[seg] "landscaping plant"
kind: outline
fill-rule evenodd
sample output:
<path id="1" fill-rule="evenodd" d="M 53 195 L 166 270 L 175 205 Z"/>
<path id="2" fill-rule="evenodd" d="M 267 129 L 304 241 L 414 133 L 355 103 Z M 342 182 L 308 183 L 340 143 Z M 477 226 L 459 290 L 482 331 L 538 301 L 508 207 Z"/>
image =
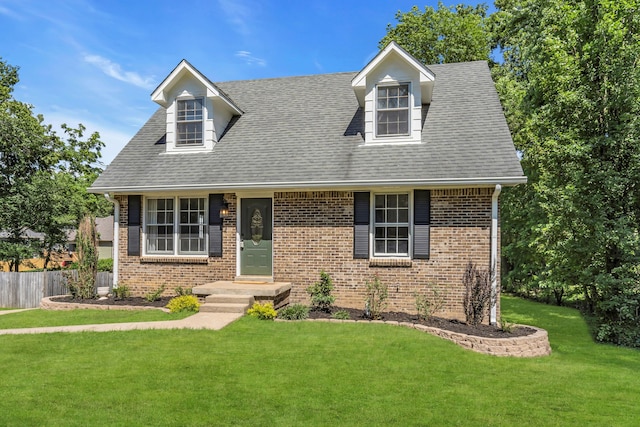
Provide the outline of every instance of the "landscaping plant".
<path id="1" fill-rule="evenodd" d="M 330 312 L 330 307 L 335 301 L 335 297 L 330 294 L 333 289 L 333 285 L 332 280 L 329 274 L 321 270 L 320 277 L 320 281 L 307 288 L 307 292 L 311 295 L 311 306 L 312 310 L 317 310 L 326 312 Z"/>
<path id="2" fill-rule="evenodd" d="M 194 313 L 199 311 L 200 304 L 196 296 L 192 295 L 183 295 L 172 298 L 166 306 L 170 311 L 171 313 L 184 312 L 194 312 Z"/>
<path id="3" fill-rule="evenodd" d="M 387 284 L 382 283 L 378 276 L 375 274 L 372 280 L 366 282 L 365 314 L 372 319 L 380 319 L 382 313 L 387 306 L 388 292 Z"/>
<path id="4" fill-rule="evenodd" d="M 163 284 L 156 290 L 152 292 L 150 292 L 145 295 L 145 299 L 150 302 L 152 302 L 156 301 L 160 299 L 165 289 L 165 285 Z"/>
<path id="5" fill-rule="evenodd" d="M 124 298 L 129 298 L 131 295 L 131 291 L 128 285 L 124 284 L 118 284 L 118 285 L 114 287 L 112 291 L 114 296 L 114 299 L 119 300 L 126 299 Z"/>
<path id="6" fill-rule="evenodd" d="M 349 314 L 346 310 L 339 310 L 335 312 L 330 316 L 334 319 L 337 319 L 346 320 L 350 319 L 350 315 Z"/>
<path id="7" fill-rule="evenodd" d="M 439 289 L 431 285 L 426 285 L 426 294 L 414 293 L 416 309 L 417 310 L 418 318 L 427 319 L 443 309 L 445 300 Z"/>
<path id="8" fill-rule="evenodd" d="M 247 310 L 247 314 L 251 317 L 257 318 L 261 320 L 272 320 L 276 318 L 277 314 L 276 310 L 274 308 L 272 303 L 268 302 L 263 304 L 258 302 L 255 302 L 252 307 Z"/>
<path id="9" fill-rule="evenodd" d="M 305 305 L 301 304 L 292 304 L 278 311 L 277 317 L 281 319 L 290 320 L 302 320 L 307 318 L 309 313 L 309 307 Z"/>
<path id="10" fill-rule="evenodd" d="M 97 239 L 95 224 L 95 218 L 90 215 L 85 215 L 79 225 L 76 240 L 78 262 L 77 279 L 67 274 L 67 282 L 71 295 L 75 298 L 85 299 L 94 298 L 96 294 L 95 286 L 98 268 Z"/>
<path id="11" fill-rule="evenodd" d="M 467 323 L 474 326 L 478 325 L 482 322 L 492 300 L 491 281 L 491 272 L 487 270 L 478 269 L 472 261 L 468 261 L 463 277 L 464 292 L 463 303 L 464 311 Z"/>

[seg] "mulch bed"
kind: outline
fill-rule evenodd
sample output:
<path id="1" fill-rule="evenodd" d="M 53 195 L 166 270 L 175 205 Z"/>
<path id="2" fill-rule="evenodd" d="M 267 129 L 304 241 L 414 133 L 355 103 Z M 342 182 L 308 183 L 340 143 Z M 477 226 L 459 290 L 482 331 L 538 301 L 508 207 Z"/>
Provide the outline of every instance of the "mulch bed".
<path id="1" fill-rule="evenodd" d="M 514 327 L 510 332 L 506 332 L 494 326 L 486 325 L 471 326 L 461 321 L 436 317 L 431 317 L 427 319 L 419 319 L 417 315 L 401 312 L 383 312 L 380 320 L 415 323 L 470 335 L 489 338 L 511 338 L 533 334 L 536 330 L 526 327 Z M 77 303 L 102 305 L 129 306 L 165 307 L 172 297 L 163 297 L 155 301 L 148 301 L 142 297 L 132 297 L 117 299 L 111 296 L 105 299 L 74 299 L 70 296 L 51 297 L 51 300 L 55 302 Z M 350 319 L 355 320 L 372 320 L 365 316 L 364 310 L 351 308 L 333 307 L 331 313 L 320 311 L 309 311 L 309 319 L 330 319 L 332 313 L 343 310 L 349 313 Z"/>
<path id="2" fill-rule="evenodd" d="M 142 297 L 131 297 L 119 299 L 115 299 L 112 295 L 104 299 L 100 299 L 96 298 L 92 299 L 74 299 L 70 296 L 62 296 L 60 297 L 53 297 L 50 299 L 54 302 L 76 303 L 81 304 L 110 305 L 119 306 L 133 306 L 156 307 L 165 307 L 172 297 L 162 297 L 155 301 L 149 301 Z"/>
<path id="3" fill-rule="evenodd" d="M 488 338 L 510 338 L 529 335 L 536 332 L 534 329 L 522 326 L 514 327 L 510 332 L 506 332 L 494 326 L 482 324 L 483 325 L 473 326 L 457 320 L 437 317 L 431 317 L 427 319 L 419 319 L 417 315 L 401 312 L 383 312 L 379 320 L 415 323 L 459 333 Z M 343 310 L 349 313 L 350 319 L 355 320 L 372 320 L 366 317 L 363 310 L 350 308 L 332 307 L 332 313 Z M 331 313 L 320 311 L 309 311 L 309 319 L 327 319 L 332 318 Z"/>

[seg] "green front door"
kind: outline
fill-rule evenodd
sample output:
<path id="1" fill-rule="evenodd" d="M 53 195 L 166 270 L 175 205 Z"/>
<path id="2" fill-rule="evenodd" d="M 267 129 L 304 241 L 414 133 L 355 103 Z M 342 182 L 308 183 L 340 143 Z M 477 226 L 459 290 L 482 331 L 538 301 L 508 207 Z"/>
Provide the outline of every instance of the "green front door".
<path id="1" fill-rule="evenodd" d="M 240 258 L 241 262 L 240 271 L 241 275 L 272 276 L 272 198 L 252 198 L 250 199 L 241 199 L 241 237 Z"/>

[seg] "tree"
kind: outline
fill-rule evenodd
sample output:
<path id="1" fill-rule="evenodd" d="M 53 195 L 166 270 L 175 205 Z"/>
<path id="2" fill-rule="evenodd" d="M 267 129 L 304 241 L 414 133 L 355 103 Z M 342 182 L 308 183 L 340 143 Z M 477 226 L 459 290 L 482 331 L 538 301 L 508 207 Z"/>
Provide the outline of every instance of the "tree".
<path id="1" fill-rule="evenodd" d="M 416 5 L 408 12 L 397 11 L 395 18 L 398 22 L 395 27 L 388 23 L 386 36 L 379 42 L 379 47 L 383 49 L 391 40 L 395 41 L 417 59 L 426 64 L 447 63 L 480 60 L 490 60 L 490 34 L 485 24 L 486 18 L 487 6 L 483 4 L 474 7 L 462 4 L 451 7 L 446 7 L 439 1 L 437 9 L 427 6 L 422 13 Z"/>
<path id="2" fill-rule="evenodd" d="M 533 283 L 540 288 L 549 288 L 561 296 L 566 288 L 580 288 L 586 302 L 586 309 L 598 319 L 596 335 L 599 340 L 640 347 L 640 216 L 640 197 L 638 184 L 640 177 L 640 15 L 636 1 L 499 0 L 495 2 L 499 11 L 490 18 L 496 42 L 504 51 L 504 63 L 494 74 L 529 184 L 505 193 L 503 201 L 503 232 L 506 236 L 504 254 L 513 270 L 507 277 L 508 286 L 518 286 L 519 281 Z"/>
<path id="3" fill-rule="evenodd" d="M 86 189 L 100 172 L 99 162 L 101 149 L 104 145 L 96 132 L 88 138 L 83 140 L 84 127 L 80 124 L 77 129 L 63 125 L 63 137 L 58 136 L 50 125 L 46 125 L 41 115 L 35 116 L 30 105 L 15 100 L 12 96 L 13 88 L 18 81 L 18 68 L 10 65 L 0 59 L 0 229 L 7 234 L 0 244 L 0 259 L 9 260 L 12 267 L 17 271 L 21 260 L 37 253 L 50 254 L 53 249 L 66 243 L 66 230 L 75 228 L 85 212 L 105 211 L 105 204 L 94 195 L 87 194 Z M 44 240 L 25 239 L 26 230 L 45 233 Z"/>

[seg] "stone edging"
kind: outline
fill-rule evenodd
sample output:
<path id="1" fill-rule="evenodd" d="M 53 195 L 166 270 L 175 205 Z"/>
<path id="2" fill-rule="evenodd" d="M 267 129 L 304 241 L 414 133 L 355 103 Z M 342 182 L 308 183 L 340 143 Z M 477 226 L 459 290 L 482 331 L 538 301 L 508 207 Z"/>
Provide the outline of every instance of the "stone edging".
<path id="1" fill-rule="evenodd" d="M 133 306 L 129 305 L 112 305 L 90 304 L 86 304 L 63 302 L 56 302 L 51 300 L 51 297 L 44 297 L 40 303 L 40 308 L 47 310 L 62 310 L 85 309 L 110 310 L 161 310 L 168 313 L 170 311 L 164 307 Z"/>
<path id="2" fill-rule="evenodd" d="M 508 338 L 488 338 L 469 335 L 414 323 L 406 322 L 375 320 L 352 320 L 330 319 L 307 319 L 306 321 L 343 323 L 368 323 L 387 324 L 405 327 L 425 332 L 453 342 L 462 347 L 476 352 L 495 356 L 512 357 L 537 357 L 551 355 L 551 348 L 548 339 L 548 334 L 546 330 L 526 325 L 513 325 L 526 327 L 536 330 L 531 335 Z M 282 321 L 286 322 L 289 320 L 275 319 L 277 321 Z"/>

